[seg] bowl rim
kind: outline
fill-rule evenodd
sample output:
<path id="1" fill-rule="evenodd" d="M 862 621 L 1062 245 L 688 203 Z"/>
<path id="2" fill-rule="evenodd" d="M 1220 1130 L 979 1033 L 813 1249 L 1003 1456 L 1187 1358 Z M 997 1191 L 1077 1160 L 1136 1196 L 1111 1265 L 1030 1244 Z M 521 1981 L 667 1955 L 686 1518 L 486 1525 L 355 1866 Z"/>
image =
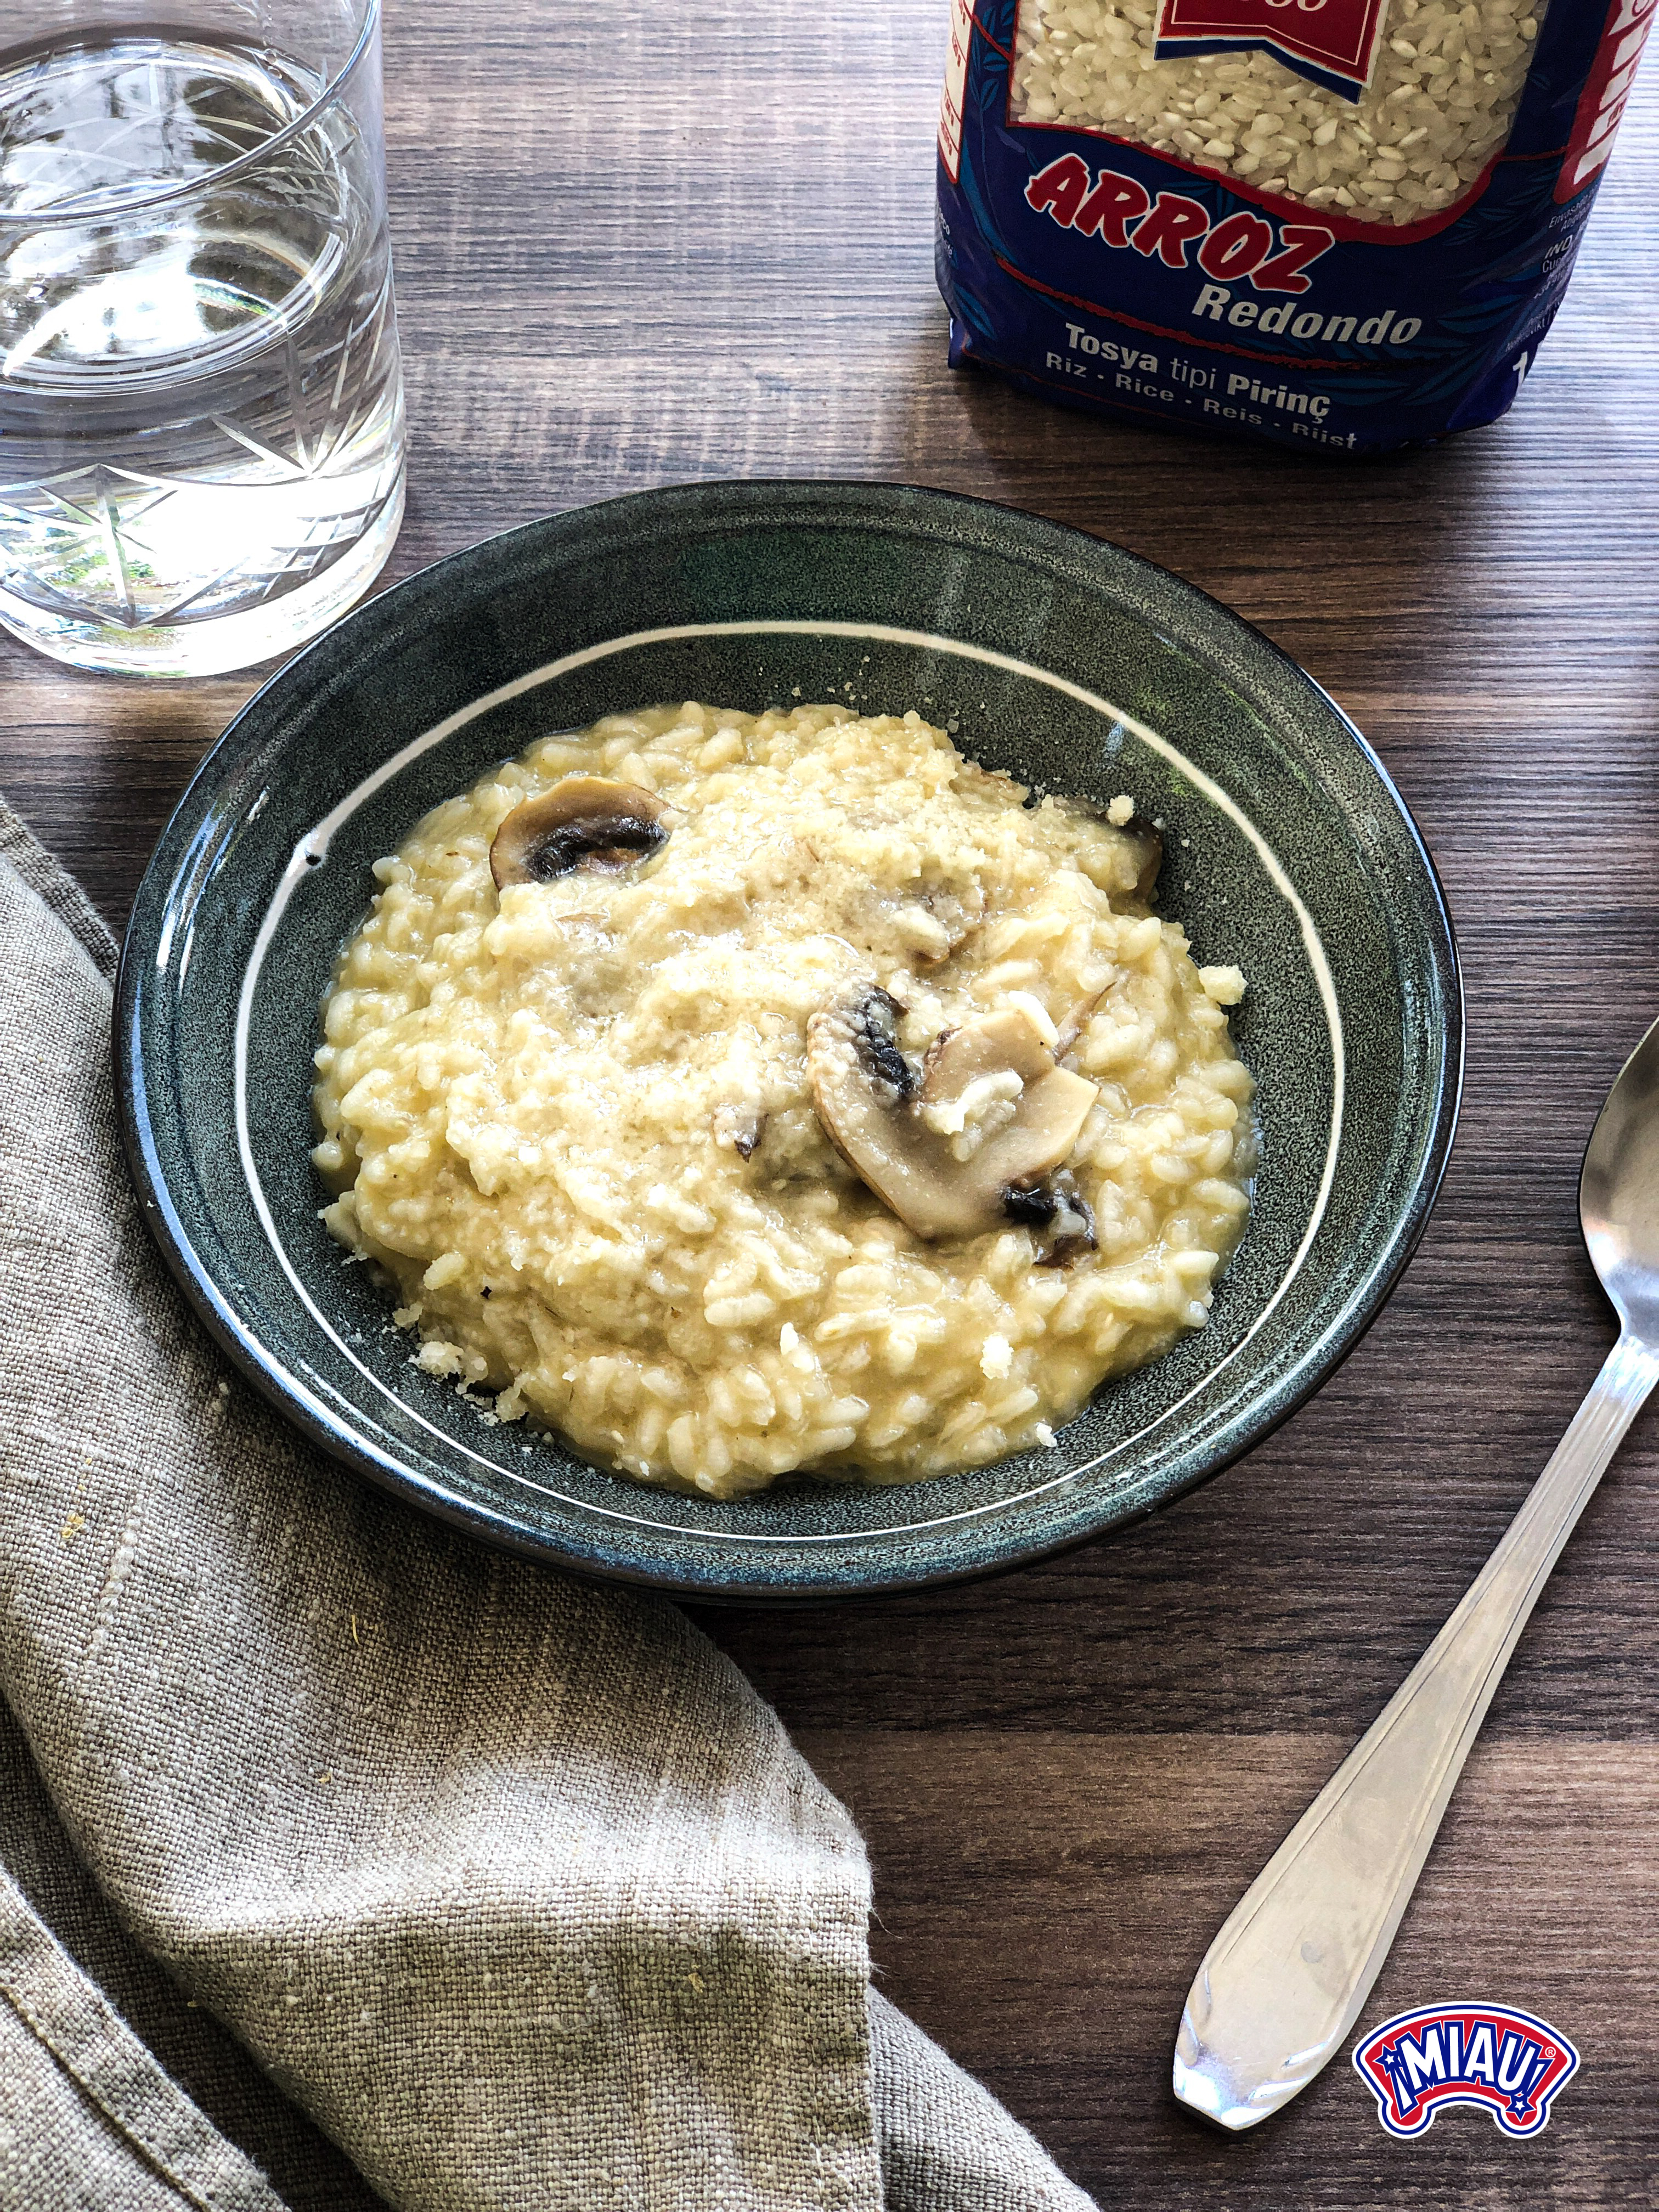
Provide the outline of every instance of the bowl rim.
<path id="1" fill-rule="evenodd" d="M 832 1601 L 949 1585 L 1026 1566 L 1143 1520 L 1212 1480 L 1273 1433 L 1329 1380 L 1381 1312 L 1419 1245 L 1443 1182 L 1461 1110 L 1466 1038 L 1463 981 L 1453 920 L 1438 872 L 1419 825 L 1374 747 L 1322 685 L 1270 637 L 1200 587 L 1111 541 L 999 501 L 904 482 L 812 477 L 707 479 L 661 486 L 556 512 L 441 556 L 360 605 L 277 668 L 246 701 L 199 763 L 162 830 L 140 884 L 123 943 L 112 1007 L 118 1126 L 144 1216 L 173 1276 L 212 1336 L 270 1403 L 330 1455 L 470 1535 L 582 1576 L 658 1589 L 690 1602 L 752 1604 Z M 813 495 L 872 502 L 872 525 L 902 519 L 893 502 L 918 501 L 987 514 L 1052 552 L 1072 547 L 1139 579 L 1194 618 L 1239 635 L 1292 686 L 1313 693 L 1384 789 L 1423 880 L 1426 945 L 1440 985 L 1438 1091 L 1414 1180 L 1392 1215 L 1383 1257 L 1367 1272 L 1337 1322 L 1298 1354 L 1292 1377 L 1222 1438 L 1208 1460 L 1170 1481 L 1153 1499 L 1121 1504 L 1079 1528 L 1019 1543 L 1003 1539 L 977 1556 L 883 1577 L 858 1573 L 795 1588 L 774 1571 L 763 1581 L 573 1556 L 550 1534 L 539 1534 L 444 1488 L 411 1466 L 383 1461 L 345 1419 L 313 1412 L 278 1359 L 224 1293 L 175 1205 L 147 1112 L 141 978 L 154 960 L 157 933 L 148 927 L 169 902 L 191 846 L 190 830 L 236 739 L 274 695 L 300 687 L 301 714 L 332 686 L 328 672 L 349 625 L 374 658 L 428 596 L 500 564 L 503 548 L 636 510 L 705 507 L 725 494 L 738 502 L 729 521 L 777 528 L 765 502 Z M 1201 658 L 1188 624 L 1171 625 L 1176 643 Z M 856 1547 L 861 1532 L 849 1530 L 839 1540 Z M 725 1547 L 734 1568 L 744 1547 Z M 307 674 L 317 688 L 304 698 Z"/>

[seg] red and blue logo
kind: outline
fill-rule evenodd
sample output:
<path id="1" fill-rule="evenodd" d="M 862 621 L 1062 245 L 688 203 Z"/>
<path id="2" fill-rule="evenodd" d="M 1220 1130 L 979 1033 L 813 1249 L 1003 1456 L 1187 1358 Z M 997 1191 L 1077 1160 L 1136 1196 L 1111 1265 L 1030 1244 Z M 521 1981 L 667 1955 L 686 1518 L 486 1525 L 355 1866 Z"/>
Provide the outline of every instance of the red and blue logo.
<path id="1" fill-rule="evenodd" d="M 1469 2105 L 1486 2107 L 1504 2135 L 1518 2139 L 1535 2136 L 1547 2124 L 1553 2099 L 1579 2067 L 1579 2055 L 1574 2045 L 1542 2020 L 1507 2007 L 1447 2002 L 1396 2015 L 1372 2033 L 1352 2053 L 1353 2066 L 1377 2100 L 1382 2126 L 1395 2137 L 1411 2138 L 1425 2133 L 1443 2106 Z"/>

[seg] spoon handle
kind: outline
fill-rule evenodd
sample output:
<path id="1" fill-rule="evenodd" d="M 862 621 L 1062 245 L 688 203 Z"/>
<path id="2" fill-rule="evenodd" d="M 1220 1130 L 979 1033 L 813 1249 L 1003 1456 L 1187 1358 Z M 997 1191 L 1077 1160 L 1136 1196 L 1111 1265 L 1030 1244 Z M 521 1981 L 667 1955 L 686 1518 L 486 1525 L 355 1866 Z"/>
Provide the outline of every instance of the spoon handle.
<path id="1" fill-rule="evenodd" d="M 1235 2131 L 1253 2126 L 1295 2096 L 1336 2053 L 1354 2024 L 1382 1965 L 1458 1777 L 1516 1643 L 1566 1540 L 1625 1431 L 1659 1378 L 1659 1353 L 1627 1330 L 1620 1337 L 1551 1460 L 1470 1589 L 1395 1695 L 1269 1861 L 1212 1943 L 1189 1990 L 1175 2051 L 1174 2092 L 1192 2110 Z"/>

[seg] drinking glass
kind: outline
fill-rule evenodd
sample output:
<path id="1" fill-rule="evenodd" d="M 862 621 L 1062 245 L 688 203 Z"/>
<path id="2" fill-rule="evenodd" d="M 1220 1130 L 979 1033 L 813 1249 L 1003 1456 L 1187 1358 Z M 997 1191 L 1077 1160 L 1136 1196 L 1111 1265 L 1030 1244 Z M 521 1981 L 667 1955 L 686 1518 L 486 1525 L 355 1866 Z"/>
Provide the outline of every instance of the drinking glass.
<path id="1" fill-rule="evenodd" d="M 378 0 L 0 0 L 0 623 L 47 653 L 82 667 L 181 677 L 240 669 L 315 635 L 365 591 L 387 556 L 402 519 L 404 477 L 404 408 L 386 206 Z"/>

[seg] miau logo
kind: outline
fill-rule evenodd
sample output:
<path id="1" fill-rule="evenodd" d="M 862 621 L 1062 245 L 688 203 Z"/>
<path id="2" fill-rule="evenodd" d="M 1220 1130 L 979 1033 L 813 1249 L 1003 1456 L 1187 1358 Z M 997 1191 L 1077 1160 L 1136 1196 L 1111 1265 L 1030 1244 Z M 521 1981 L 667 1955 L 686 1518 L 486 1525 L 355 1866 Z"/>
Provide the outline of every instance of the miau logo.
<path id="1" fill-rule="evenodd" d="M 1396 2015 L 1371 2033 L 1352 2053 L 1352 2063 L 1377 2100 L 1381 2124 L 1395 2137 L 1410 2138 L 1425 2133 L 1443 2106 L 1463 2104 L 1486 2107 L 1504 2135 L 1516 2138 L 1535 2136 L 1547 2125 L 1553 2097 L 1578 2069 L 1579 2055 L 1574 2045 L 1542 2020 L 1504 2006 L 1446 2002 Z"/>

